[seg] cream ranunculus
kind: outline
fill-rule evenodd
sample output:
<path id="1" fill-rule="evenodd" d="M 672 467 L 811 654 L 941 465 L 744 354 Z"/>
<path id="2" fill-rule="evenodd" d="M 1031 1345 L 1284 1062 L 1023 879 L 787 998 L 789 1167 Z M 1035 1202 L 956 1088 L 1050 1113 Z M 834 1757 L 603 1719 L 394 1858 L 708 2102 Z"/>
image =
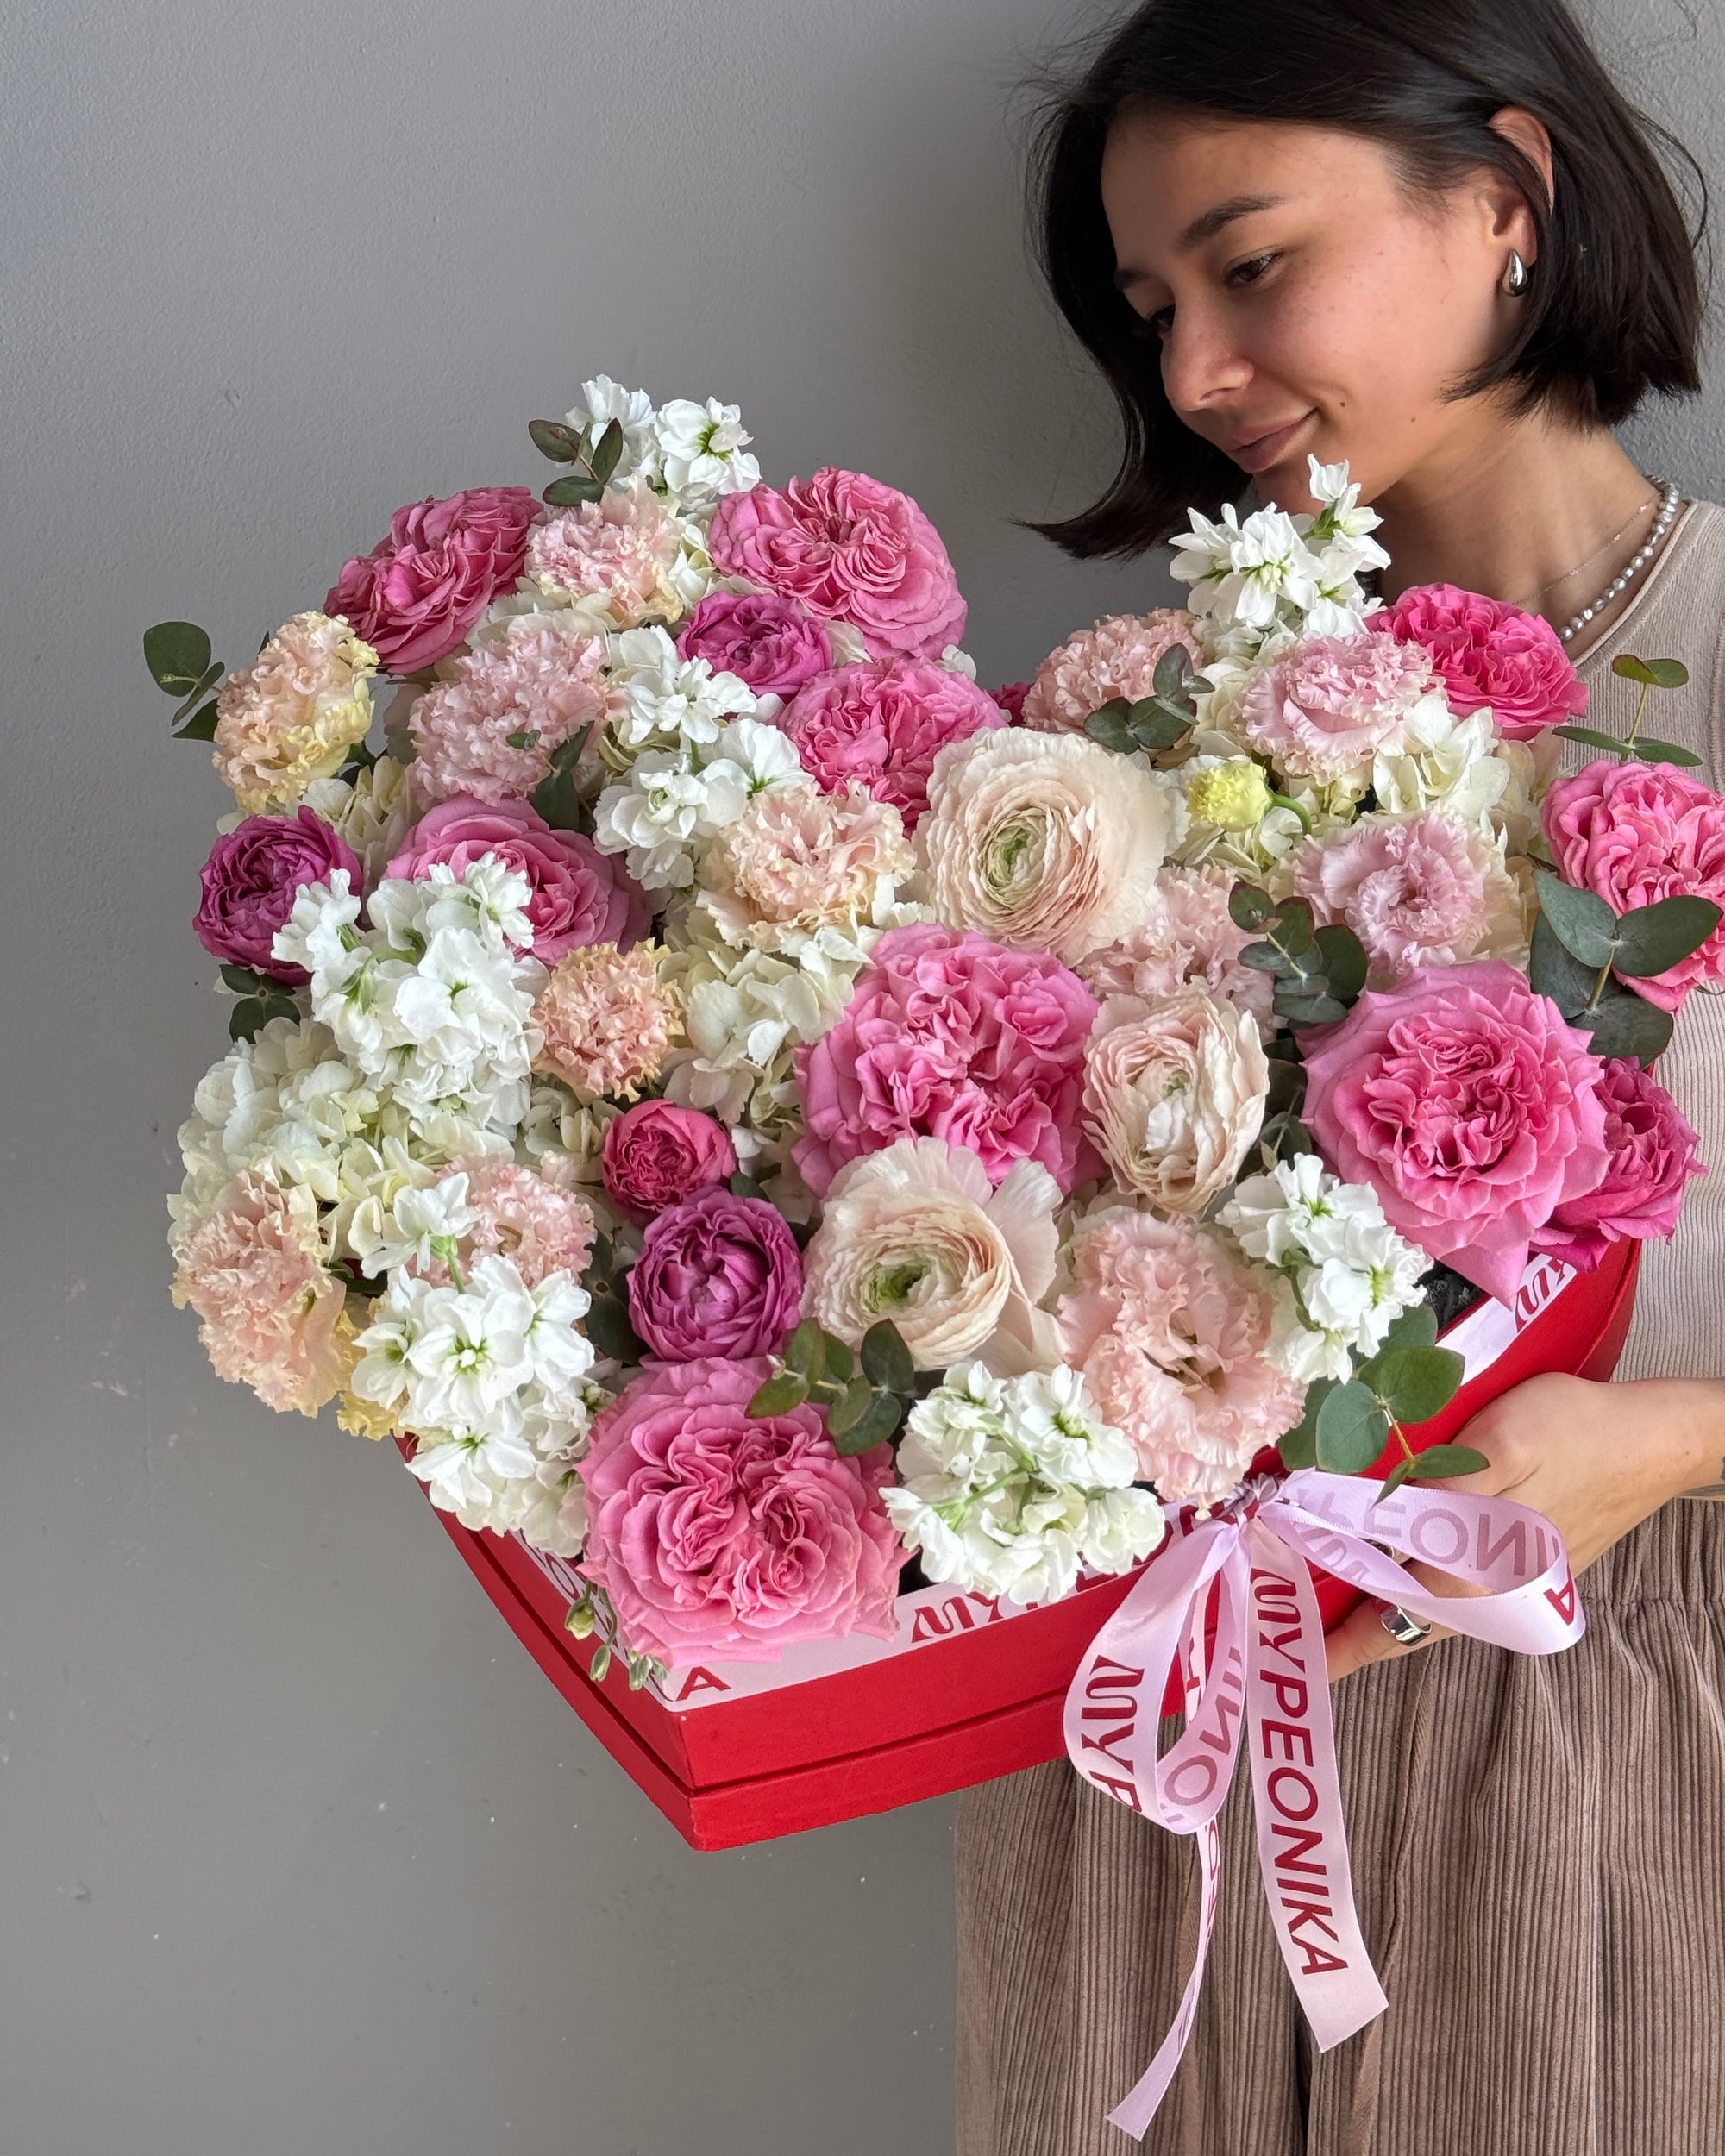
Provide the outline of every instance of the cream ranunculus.
<path id="1" fill-rule="evenodd" d="M 1142 1194 L 1164 1213 L 1196 1217 L 1230 1183 L 1261 1126 L 1268 1084 L 1268 1065 L 1251 1014 L 1191 987 L 1154 1000 L 1110 999 L 1087 1046 L 1084 1121 L 1121 1188 Z"/>
<path id="2" fill-rule="evenodd" d="M 841 1169 L 825 1201 L 822 1221 L 805 1255 L 807 1311 L 829 1332 L 854 1346 L 874 1324 L 888 1319 L 899 1328 L 919 1369 L 942 1369 L 973 1355 L 1014 1374 L 1055 1353 L 1051 1322 L 1034 1307 L 1051 1286 L 1056 1268 L 1058 1186 L 1040 1164 L 1019 1160 L 995 1191 L 978 1156 L 941 1138 L 906 1138 Z"/>
<path id="3" fill-rule="evenodd" d="M 1014 728 L 981 734 L 944 749 L 936 758 L 928 788 L 930 808 L 917 829 L 917 843 L 928 897 L 942 920 L 1015 950 L 1047 951 L 1070 965 L 1120 937 L 1143 918 L 1172 836 L 1176 812 L 1168 793 L 1146 769 L 1077 734 L 1044 735 Z"/>

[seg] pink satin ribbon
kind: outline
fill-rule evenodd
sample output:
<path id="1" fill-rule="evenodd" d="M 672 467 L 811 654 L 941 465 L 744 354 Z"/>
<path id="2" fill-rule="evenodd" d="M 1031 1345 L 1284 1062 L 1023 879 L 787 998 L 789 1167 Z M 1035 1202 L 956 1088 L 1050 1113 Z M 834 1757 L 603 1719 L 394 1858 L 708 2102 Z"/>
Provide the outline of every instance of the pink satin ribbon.
<path id="1" fill-rule="evenodd" d="M 1141 2139 L 1182 2055 L 1195 2014 L 1220 1882 L 1219 1814 L 1245 1734 L 1253 1785 L 1261 1875 L 1283 1954 L 1320 2050 L 1327 2050 L 1381 2013 L 1388 2003 L 1363 1942 L 1355 1910 L 1339 1787 L 1320 1614 L 1310 1573 L 1313 1564 L 1419 1617 L 1522 1653 L 1551 1653 L 1572 1645 L 1585 1628 L 1565 1549 L 1555 1528 L 1538 1513 L 1504 1500 L 1411 1484 L 1374 1504 L 1378 1482 L 1308 1470 L 1296 1472 L 1233 1515 L 1202 1521 L 1156 1557 L 1090 1645 L 1067 1694 L 1063 1730 L 1073 1764 L 1092 1785 L 1199 1845 L 1202 1895 L 1197 1952 L 1175 2021 L 1144 2077 L 1109 2116 L 1111 2123 Z M 1433 1596 L 1373 1542 L 1427 1564 L 1484 1592 L 1457 1598 Z M 1185 1694 L 1186 1728 L 1164 1758 L 1157 1758 L 1157 1721 L 1170 1677 L 1178 1669 Z M 1213 1584 L 1217 1603 L 1213 1640 L 1207 1620 Z"/>

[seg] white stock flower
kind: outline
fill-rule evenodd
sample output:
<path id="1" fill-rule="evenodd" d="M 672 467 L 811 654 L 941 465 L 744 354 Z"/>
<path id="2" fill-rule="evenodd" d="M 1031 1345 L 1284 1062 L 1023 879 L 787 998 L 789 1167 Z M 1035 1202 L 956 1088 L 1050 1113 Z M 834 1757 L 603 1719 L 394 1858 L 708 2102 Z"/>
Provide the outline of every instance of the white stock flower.
<path id="1" fill-rule="evenodd" d="M 610 676 L 621 705 L 610 720 L 611 737 L 628 755 L 692 744 L 705 747 L 717 743 L 730 719 L 755 714 L 758 701 L 745 682 L 728 672 L 716 672 L 704 658 L 683 659 L 664 628 L 655 626 L 624 631 L 610 639 Z"/>
<path id="2" fill-rule="evenodd" d="M 701 403 L 674 398 L 660 407 L 654 423 L 659 467 L 665 486 L 686 508 L 697 509 L 712 505 L 723 495 L 751 490 L 761 479 L 759 463 L 744 451 L 752 436 L 741 425 L 739 407 L 709 398 Z"/>
<path id="3" fill-rule="evenodd" d="M 625 389 L 603 373 L 583 383 L 580 402 L 565 415 L 568 425 L 578 429 L 605 425 L 614 419 L 623 426 L 624 443 L 622 456 L 612 477 L 620 485 L 638 475 L 651 479 L 658 476 L 658 445 L 653 404 L 646 391 Z"/>
<path id="4" fill-rule="evenodd" d="M 695 861 L 702 844 L 739 818 L 751 798 L 782 787 L 806 783 L 794 746 L 778 727 L 743 717 L 725 726 L 706 752 L 692 747 L 674 751 L 649 751 L 637 757 L 624 779 L 604 789 L 594 813 L 594 843 L 603 852 L 626 852 L 630 874 L 647 890 L 659 892 L 689 888 L 695 880 Z"/>
<path id="5" fill-rule="evenodd" d="M 411 1262 L 423 1272 L 441 1258 L 446 1261 L 451 1250 L 474 1225 L 477 1217 L 467 1203 L 468 1176 L 460 1172 L 424 1188 L 408 1184 L 397 1192 L 379 1238 L 363 1263 L 363 1269 L 373 1275 Z"/>

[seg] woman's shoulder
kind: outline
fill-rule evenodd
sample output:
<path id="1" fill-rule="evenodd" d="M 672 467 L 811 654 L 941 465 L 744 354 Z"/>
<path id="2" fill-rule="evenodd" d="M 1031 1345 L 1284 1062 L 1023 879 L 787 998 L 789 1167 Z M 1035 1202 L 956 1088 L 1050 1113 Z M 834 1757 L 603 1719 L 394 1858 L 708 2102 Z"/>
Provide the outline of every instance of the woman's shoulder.
<path id="1" fill-rule="evenodd" d="M 1638 593 L 1597 645 L 1581 656 L 1577 666 L 1590 691 L 1590 715 L 1608 730 L 1622 731 L 1630 723 L 1640 693 L 1635 684 L 1612 673 L 1611 661 L 1622 654 L 1679 660 L 1690 675 L 1684 691 L 1660 694 L 1657 723 L 1649 712 L 1647 730 L 1700 754 L 1710 784 L 1725 763 L 1725 505 L 1701 498 L 1688 503 Z"/>

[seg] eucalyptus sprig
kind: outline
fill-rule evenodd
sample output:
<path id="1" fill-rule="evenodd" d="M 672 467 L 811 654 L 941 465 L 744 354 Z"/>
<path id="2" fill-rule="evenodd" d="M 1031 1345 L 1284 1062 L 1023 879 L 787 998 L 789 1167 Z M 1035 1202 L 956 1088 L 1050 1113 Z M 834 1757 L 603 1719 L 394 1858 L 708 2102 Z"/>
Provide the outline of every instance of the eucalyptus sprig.
<path id="1" fill-rule="evenodd" d="M 656 1657 L 630 1650 L 622 1638 L 615 1610 L 606 1590 L 601 1586 L 582 1577 L 582 1591 L 572 1603 L 565 1617 L 565 1628 L 576 1639 L 586 1639 L 597 1632 L 599 1639 L 588 1664 L 588 1676 L 594 1683 L 602 1683 L 614 1658 L 620 1655 L 627 1668 L 629 1689 L 640 1691 L 650 1681 L 665 1682 L 668 1666 Z"/>
<path id="2" fill-rule="evenodd" d="M 593 726 L 588 723 L 550 754 L 549 773 L 532 792 L 532 805 L 543 821 L 553 829 L 567 830 L 591 837 L 594 827 L 591 811 L 579 795 L 574 775 Z M 511 745 L 524 749 L 533 748 L 538 738 L 537 730 L 530 730 L 508 736 Z"/>
<path id="3" fill-rule="evenodd" d="M 1333 1024 L 1344 1018 L 1365 987 L 1368 959 L 1358 937 L 1342 923 L 1316 927 L 1309 902 L 1295 897 L 1277 903 L 1260 887 L 1242 881 L 1234 885 L 1229 899 L 1229 915 L 1238 927 L 1260 932 L 1261 940 L 1247 944 L 1239 954 L 1241 962 L 1273 976 L 1276 1014 L 1295 1026 Z"/>
<path id="4" fill-rule="evenodd" d="M 639 1363 L 645 1347 L 632 1326 L 628 1307 L 628 1268 L 621 1263 L 611 1238 L 602 1232 L 596 1233 L 581 1282 L 592 1300 L 583 1326 L 598 1352 L 625 1366 Z"/>
<path id="5" fill-rule="evenodd" d="M 1703 760 L 1696 753 L 1667 741 L 1640 735 L 1651 691 L 1655 688 L 1674 690 L 1687 686 L 1690 677 L 1685 665 L 1674 659 L 1646 659 L 1624 652 L 1611 661 L 1613 674 L 1641 685 L 1634 716 L 1627 736 L 1622 740 L 1592 727 L 1565 724 L 1553 728 L 1554 734 L 1623 761 L 1636 760 L 1649 762 L 1667 762 L 1685 767 L 1698 767 Z"/>
<path id="6" fill-rule="evenodd" d="M 1388 1495 L 1410 1478 L 1444 1479 L 1479 1471 L 1488 1464 L 1484 1456 L 1471 1447 L 1441 1445 L 1415 1454 L 1402 1426 L 1427 1421 L 1449 1403 L 1463 1382 L 1466 1366 L 1459 1353 L 1437 1346 L 1437 1317 L 1423 1304 L 1403 1313 L 1391 1326 L 1381 1348 L 1370 1358 L 1356 1358 L 1352 1372 L 1346 1381 L 1320 1378 L 1308 1388 L 1302 1421 L 1278 1442 L 1282 1457 L 1289 1470 L 1314 1466 L 1338 1474 L 1361 1475 L 1371 1467 L 1393 1434 L 1403 1455 L 1385 1480 L 1378 1498 Z"/>
<path id="7" fill-rule="evenodd" d="M 1669 1042 L 1673 1030 L 1673 1015 L 1621 985 L 1622 979 L 1647 978 L 1665 973 L 1705 943 L 1719 926 L 1722 910 L 1715 902 L 1695 895 L 1677 895 L 1619 914 L 1598 894 L 1565 883 L 1548 869 L 1535 868 L 1534 879 L 1540 909 L 1530 944 L 1529 978 L 1534 989 L 1554 1001 L 1571 1024 L 1590 1033 L 1593 1052 L 1606 1057 L 1634 1056 L 1647 1066 Z"/>
<path id="8" fill-rule="evenodd" d="M 295 1019 L 300 1015 L 298 1006 L 289 990 L 279 982 L 250 968 L 225 963 L 220 967 L 220 976 L 224 985 L 241 999 L 230 1013 L 229 1031 L 231 1040 L 252 1039 L 269 1021 L 279 1016 Z"/>
<path id="9" fill-rule="evenodd" d="M 1189 653 L 1183 644 L 1175 644 L 1159 656 L 1153 671 L 1151 694 L 1138 699 L 1115 697 L 1088 715 L 1084 724 L 1088 736 L 1105 747 L 1123 754 L 1139 752 L 1153 756 L 1176 746 L 1195 724 L 1195 675 Z"/>
<path id="10" fill-rule="evenodd" d="M 918 1375 L 909 1349 L 897 1328 L 889 1319 L 878 1322 L 864 1334 L 856 1353 L 812 1319 L 804 1319 L 787 1338 L 774 1372 L 751 1396 L 747 1412 L 755 1417 L 784 1413 L 806 1402 L 821 1408 L 836 1451 L 844 1457 L 859 1454 L 892 1438 L 898 1432 L 908 1402 L 918 1395 Z"/>
<path id="11" fill-rule="evenodd" d="M 624 436 L 621 423 L 614 418 L 601 425 L 598 421 L 579 429 L 560 421 L 533 420 L 528 429 L 535 447 L 551 461 L 573 467 L 568 475 L 553 480 L 543 492 L 542 499 L 556 507 L 598 502 L 616 470 L 624 449 Z"/>
<path id="12" fill-rule="evenodd" d="M 175 738 L 207 742 L 214 740 L 217 708 L 215 699 L 201 701 L 223 677 L 225 667 L 212 659 L 210 640 L 206 632 L 192 623 L 172 621 L 156 624 L 144 632 L 143 647 L 146 662 L 158 686 L 178 701 L 170 725 Z"/>

